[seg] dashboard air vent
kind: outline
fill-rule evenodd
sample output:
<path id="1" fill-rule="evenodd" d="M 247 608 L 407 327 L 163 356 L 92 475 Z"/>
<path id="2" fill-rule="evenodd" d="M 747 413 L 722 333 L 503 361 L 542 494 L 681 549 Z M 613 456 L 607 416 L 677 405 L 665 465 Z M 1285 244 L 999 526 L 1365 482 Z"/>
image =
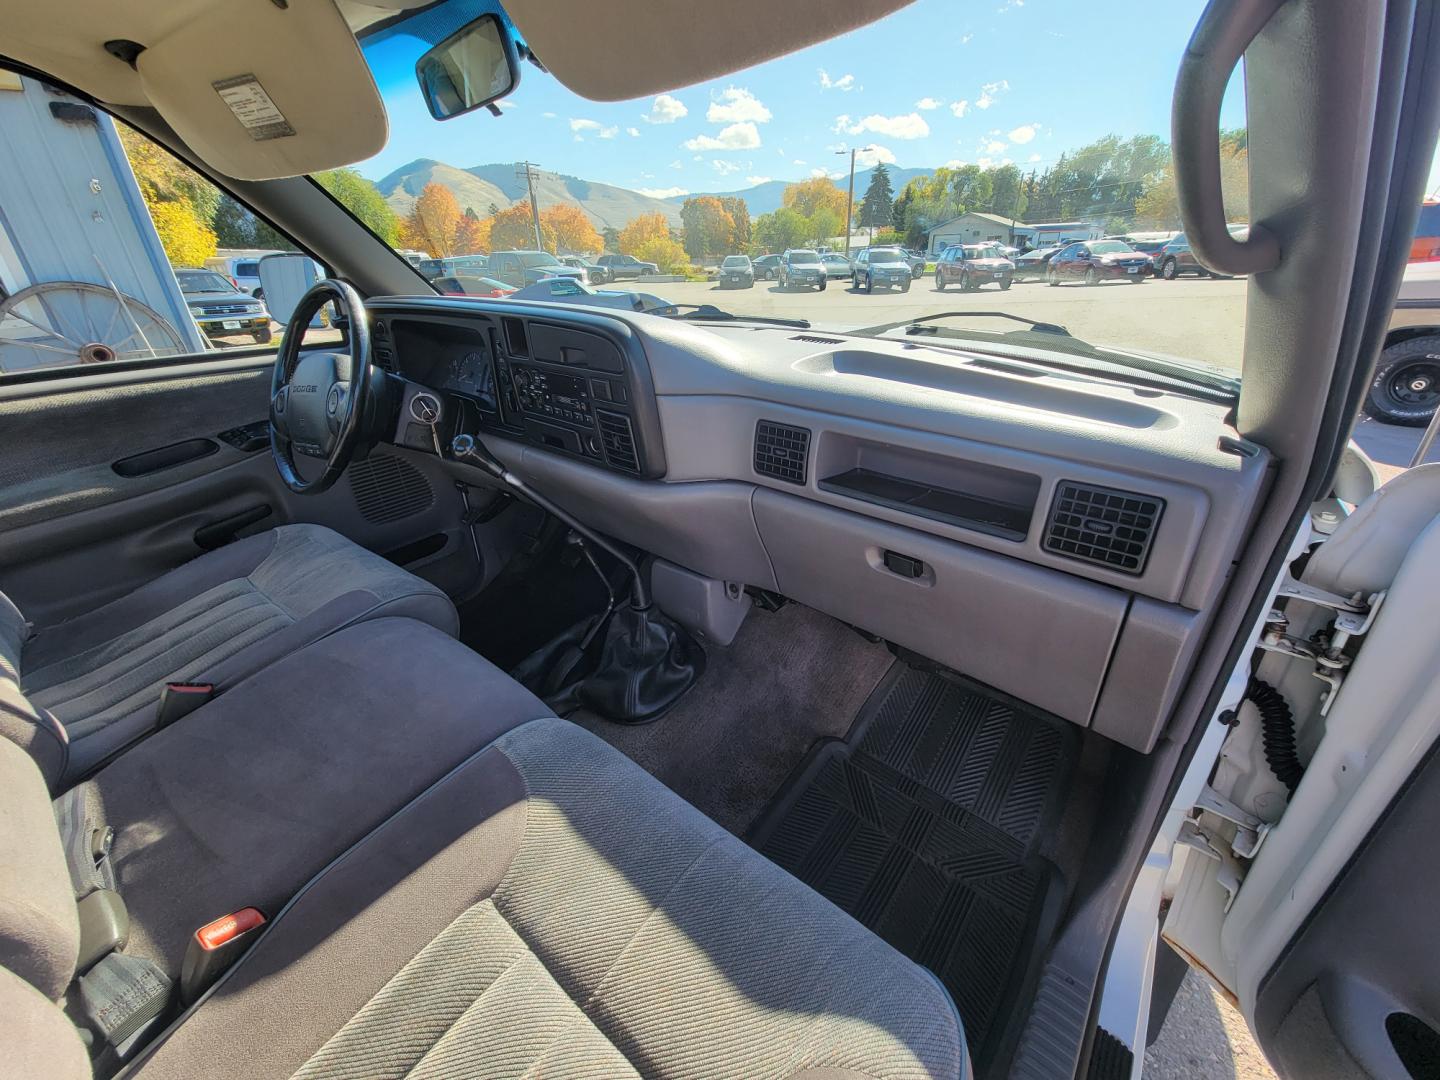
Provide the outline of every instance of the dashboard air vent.
<path id="1" fill-rule="evenodd" d="M 1151 496 L 1062 480 L 1057 486 L 1043 543 L 1045 549 L 1068 557 L 1098 564 L 1129 574 L 1142 574 L 1165 501 Z"/>
<path id="2" fill-rule="evenodd" d="M 370 523 L 379 524 L 397 521 L 423 512 L 432 506 L 434 499 L 433 492 L 424 474 L 399 456 L 375 451 L 364 459 L 352 462 L 346 472 L 360 514 Z"/>
<path id="3" fill-rule="evenodd" d="M 818 344 L 842 344 L 844 339 L 839 339 L 822 336 L 805 334 L 793 335 L 791 340 Z"/>
<path id="4" fill-rule="evenodd" d="M 507 317 L 502 320 L 507 341 L 508 350 L 511 355 L 523 358 L 528 358 L 530 353 L 525 323 L 519 318 Z"/>
<path id="5" fill-rule="evenodd" d="M 802 485 L 806 483 L 808 452 L 811 432 L 807 429 L 785 425 L 761 419 L 757 424 L 754 445 L 754 470 L 758 474 Z"/>
<path id="6" fill-rule="evenodd" d="M 639 473 L 640 469 L 632 430 L 629 419 L 623 415 L 602 410 L 596 410 L 595 414 L 600 433 L 606 461 L 611 467 L 633 473 Z"/>

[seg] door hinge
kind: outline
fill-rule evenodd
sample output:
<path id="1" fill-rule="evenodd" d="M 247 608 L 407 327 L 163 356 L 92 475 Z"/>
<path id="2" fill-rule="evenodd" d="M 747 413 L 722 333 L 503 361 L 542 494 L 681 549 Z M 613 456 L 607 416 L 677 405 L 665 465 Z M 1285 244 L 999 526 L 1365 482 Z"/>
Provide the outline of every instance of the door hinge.
<path id="1" fill-rule="evenodd" d="M 1226 893 L 1224 911 L 1229 911 L 1246 873 L 1240 860 L 1254 860 L 1272 825 L 1248 812 L 1206 785 L 1198 795 L 1193 809 L 1197 814 L 1183 821 L 1177 841 L 1218 862 L 1216 881 Z M 1232 824 L 1235 829 L 1233 837 L 1225 839 L 1214 820 L 1205 818 L 1207 814 Z"/>
<path id="2" fill-rule="evenodd" d="M 1360 592 L 1344 597 L 1298 581 L 1288 571 L 1277 592 L 1278 599 L 1291 599 L 1329 609 L 1336 613 L 1333 623 L 1318 630 L 1307 640 L 1288 635 L 1289 620 L 1283 611 L 1273 608 L 1267 617 L 1259 642 L 1261 650 L 1282 653 L 1314 664 L 1313 674 L 1327 685 L 1320 702 L 1320 716 L 1326 716 L 1354 658 L 1345 654 L 1344 650 L 1351 640 L 1368 632 L 1386 595 L 1383 590 L 1366 597 Z"/>

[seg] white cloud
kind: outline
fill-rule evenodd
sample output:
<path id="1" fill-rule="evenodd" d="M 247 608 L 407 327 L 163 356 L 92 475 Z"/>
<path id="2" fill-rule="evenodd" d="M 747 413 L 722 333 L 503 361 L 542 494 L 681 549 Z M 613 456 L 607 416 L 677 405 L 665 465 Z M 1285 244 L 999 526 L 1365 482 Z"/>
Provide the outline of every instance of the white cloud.
<path id="1" fill-rule="evenodd" d="M 751 185 L 758 185 L 770 182 L 772 178 L 768 176 L 758 176 L 752 175 L 746 177 L 747 183 Z"/>
<path id="2" fill-rule="evenodd" d="M 875 145 L 867 149 L 857 151 L 856 162 L 858 168 L 869 168 L 879 163 L 894 164 L 896 160 L 894 153 L 884 146 Z"/>
<path id="3" fill-rule="evenodd" d="M 632 126 L 626 128 L 627 134 L 633 137 L 640 137 L 640 132 L 638 128 Z"/>
<path id="4" fill-rule="evenodd" d="M 944 163 L 944 167 L 950 169 L 957 169 L 965 167 L 968 163 L 966 161 L 959 159 L 952 159 Z"/>
<path id="5" fill-rule="evenodd" d="M 681 196 L 689 194 L 689 190 L 682 187 L 672 187 L 668 188 L 642 188 L 636 189 L 638 193 L 652 198 L 661 199 Z"/>
<path id="6" fill-rule="evenodd" d="M 973 38 L 973 33 L 964 33 L 960 39 L 960 45 L 967 45 Z"/>
<path id="7" fill-rule="evenodd" d="M 643 118 L 648 122 L 654 124 L 667 124 L 672 123 L 688 115 L 688 109 L 679 99 L 667 94 L 661 94 L 654 99 L 650 111 Z"/>
<path id="8" fill-rule="evenodd" d="M 926 111 L 937 109 L 943 104 L 940 100 L 932 97 L 925 97 L 915 103 L 915 108 Z"/>
<path id="9" fill-rule="evenodd" d="M 804 166 L 808 163 L 802 159 L 796 159 L 792 162 L 796 166 Z"/>
<path id="10" fill-rule="evenodd" d="M 612 139 L 618 134 L 619 130 L 618 125 L 612 125 L 601 129 L 598 134 L 601 139 Z"/>
<path id="11" fill-rule="evenodd" d="M 855 88 L 855 79 L 853 74 L 846 74 L 838 78 L 832 79 L 825 69 L 819 69 L 820 86 L 825 90 L 833 89 L 847 92 Z"/>
<path id="12" fill-rule="evenodd" d="M 553 119 L 557 117 L 556 113 L 550 111 L 542 112 L 542 118 Z"/>
<path id="13" fill-rule="evenodd" d="M 1005 79 L 985 84 L 981 88 L 981 93 L 975 103 L 978 109 L 988 109 L 995 101 L 999 94 L 1008 91 L 1009 83 Z"/>
<path id="14" fill-rule="evenodd" d="M 811 177 L 814 178 L 828 177 L 829 175 L 826 169 L 820 168 L 812 168 L 810 172 Z"/>
<path id="15" fill-rule="evenodd" d="M 715 170 L 722 175 L 729 175 L 740 171 L 744 166 L 722 159 L 712 159 L 711 163 Z"/>
<path id="16" fill-rule="evenodd" d="M 573 118 L 569 120 L 569 126 L 571 131 L 577 133 L 589 131 L 598 131 L 604 126 L 597 121 L 591 119 L 579 118 Z"/>
<path id="17" fill-rule="evenodd" d="M 762 144 L 756 124 L 748 122 L 732 123 L 720 131 L 717 136 L 701 135 L 686 141 L 682 146 L 693 151 L 706 150 L 740 150 L 757 148 Z"/>
<path id="18" fill-rule="evenodd" d="M 838 116 L 832 131 L 856 135 L 871 132 L 893 138 L 906 139 L 924 138 L 930 134 L 930 129 L 924 118 L 916 112 L 890 117 L 874 114 L 853 122 L 848 115 Z"/>
<path id="19" fill-rule="evenodd" d="M 962 99 L 950 103 L 950 109 L 954 116 L 958 118 L 963 118 L 969 110 L 971 103 L 967 100 Z"/>
<path id="20" fill-rule="evenodd" d="M 1037 162 L 1041 160 L 1041 155 L 1038 153 L 1032 153 L 1027 160 L 1030 162 Z"/>
<path id="21" fill-rule="evenodd" d="M 503 110 L 509 110 L 517 107 L 514 102 L 507 98 L 503 98 L 494 103 Z"/>
<path id="22" fill-rule="evenodd" d="M 1036 126 L 1032 124 L 1026 124 L 1015 128 L 1010 131 L 1008 136 L 1011 142 L 1017 144 L 1025 144 L 1031 142 L 1034 138 L 1037 132 Z"/>
<path id="23" fill-rule="evenodd" d="M 987 156 L 982 156 L 977 160 L 976 164 L 980 169 L 985 170 L 994 167 L 997 163 L 995 160 Z"/>
<path id="24" fill-rule="evenodd" d="M 681 170 L 684 168 L 684 164 L 681 160 L 677 160 L 670 162 L 669 168 L 677 170 Z"/>
<path id="25" fill-rule="evenodd" d="M 982 143 L 980 148 L 982 152 L 988 155 L 995 155 L 1003 153 L 1007 147 L 1005 143 L 998 140 L 990 140 Z"/>
<path id="26" fill-rule="evenodd" d="M 745 122 L 754 123 L 764 123 L 772 119 L 772 113 L 748 90 L 731 86 L 720 93 L 717 99 L 712 101 L 706 112 L 706 118 L 708 122 L 736 124 Z"/>
<path id="27" fill-rule="evenodd" d="M 593 133 L 603 139 L 613 139 L 619 132 L 618 126 L 605 126 L 596 120 L 585 118 L 573 118 L 569 120 L 570 130 L 575 134 L 575 141 L 584 141 L 585 133 Z"/>

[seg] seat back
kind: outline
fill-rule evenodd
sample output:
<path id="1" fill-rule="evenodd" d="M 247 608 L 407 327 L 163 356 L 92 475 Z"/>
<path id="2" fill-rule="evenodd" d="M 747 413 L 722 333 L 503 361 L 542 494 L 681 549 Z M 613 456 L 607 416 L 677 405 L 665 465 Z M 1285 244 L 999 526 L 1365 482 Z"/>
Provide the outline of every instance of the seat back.
<path id="1" fill-rule="evenodd" d="M 1415 540 L 1440 514 L 1440 462 L 1414 467 L 1394 477 L 1368 497 L 1312 555 L 1302 576 L 1307 583 L 1346 596 L 1359 592 L 1366 595 L 1390 587 Z"/>
<path id="2" fill-rule="evenodd" d="M 26 981 L 48 999 L 59 1000 L 75 976 L 80 946 L 80 928 L 72 882 L 47 787 L 34 761 L 21 748 L 0 739 L 0 966 Z"/>
<path id="3" fill-rule="evenodd" d="M 35 706 L 22 692 L 20 683 L 23 648 L 29 635 L 29 627 L 20 611 L 4 594 L 0 592 L 0 740 L 19 746 L 32 758 L 39 769 L 47 787 L 53 791 L 58 785 L 67 765 L 69 756 L 69 740 L 64 726 L 46 710 Z"/>

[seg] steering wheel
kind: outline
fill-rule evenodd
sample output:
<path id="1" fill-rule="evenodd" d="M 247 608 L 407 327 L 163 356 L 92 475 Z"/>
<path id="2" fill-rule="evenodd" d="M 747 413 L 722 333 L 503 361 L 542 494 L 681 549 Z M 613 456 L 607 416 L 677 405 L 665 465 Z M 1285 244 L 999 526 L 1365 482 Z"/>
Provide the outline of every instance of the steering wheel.
<path id="1" fill-rule="evenodd" d="M 281 343 L 273 370 L 269 418 L 272 455 L 283 482 L 296 494 L 316 495 L 330 488 L 347 467 L 361 441 L 363 424 L 372 393 L 370 332 L 364 304 L 356 289 L 344 282 L 328 279 L 316 282 L 296 305 Z M 305 327 L 321 307 L 333 300 L 348 320 L 349 352 L 312 351 L 300 352 Z M 323 471 L 313 479 L 304 479 L 295 465 L 295 453 L 324 461 Z"/>

